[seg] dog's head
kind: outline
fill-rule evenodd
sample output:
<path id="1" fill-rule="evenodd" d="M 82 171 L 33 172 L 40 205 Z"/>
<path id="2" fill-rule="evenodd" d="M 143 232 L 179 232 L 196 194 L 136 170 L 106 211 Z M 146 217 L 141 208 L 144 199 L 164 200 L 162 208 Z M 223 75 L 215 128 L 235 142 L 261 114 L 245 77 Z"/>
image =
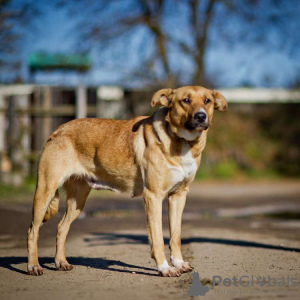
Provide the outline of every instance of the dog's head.
<path id="1" fill-rule="evenodd" d="M 176 135 L 190 141 L 194 140 L 199 137 L 202 131 L 208 129 L 209 126 L 212 120 L 214 109 L 221 111 L 225 111 L 227 108 L 227 103 L 225 98 L 222 94 L 215 90 L 211 90 L 198 86 L 185 86 L 187 87 L 182 87 L 175 90 L 169 89 L 162 89 L 155 93 L 150 104 L 153 106 L 161 106 L 168 107 L 167 121 L 169 122 L 172 130 Z"/>

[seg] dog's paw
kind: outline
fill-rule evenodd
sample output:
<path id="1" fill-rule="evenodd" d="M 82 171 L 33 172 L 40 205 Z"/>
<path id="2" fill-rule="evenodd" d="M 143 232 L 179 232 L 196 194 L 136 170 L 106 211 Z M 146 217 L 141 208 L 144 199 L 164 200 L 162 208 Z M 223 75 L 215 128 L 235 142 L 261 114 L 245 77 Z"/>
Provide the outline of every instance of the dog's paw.
<path id="1" fill-rule="evenodd" d="M 190 272 L 194 269 L 190 264 L 189 262 L 186 262 L 180 259 L 178 259 L 171 257 L 171 261 L 174 267 L 178 269 L 181 273 L 185 273 Z"/>
<path id="2" fill-rule="evenodd" d="M 158 266 L 158 270 L 159 274 L 160 275 L 164 277 L 178 277 L 182 274 L 181 273 L 177 268 L 169 266 L 166 260 L 163 264 Z"/>
<path id="3" fill-rule="evenodd" d="M 73 266 L 66 261 L 59 260 L 55 260 L 55 263 L 57 270 L 64 271 L 69 271 L 73 269 Z"/>
<path id="4" fill-rule="evenodd" d="M 43 275 L 43 271 L 42 267 L 38 264 L 34 264 L 34 265 L 29 264 L 28 267 L 27 275 L 28 273 L 28 275 L 32 275 L 36 276 Z"/>

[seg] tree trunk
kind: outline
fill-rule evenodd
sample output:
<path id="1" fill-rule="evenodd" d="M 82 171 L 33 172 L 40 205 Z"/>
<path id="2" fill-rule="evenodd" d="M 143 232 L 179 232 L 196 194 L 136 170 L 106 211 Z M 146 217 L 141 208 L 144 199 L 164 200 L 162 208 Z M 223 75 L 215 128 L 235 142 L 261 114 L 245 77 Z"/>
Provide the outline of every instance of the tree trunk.
<path id="1" fill-rule="evenodd" d="M 205 85 L 205 63 L 204 61 L 205 57 L 205 53 L 207 42 L 208 31 L 212 15 L 214 6 L 217 0 L 210 0 L 207 5 L 207 6 L 203 15 L 204 17 L 203 25 L 201 27 L 199 23 L 198 6 L 198 0 L 192 0 L 191 3 L 190 8 L 192 11 L 191 17 L 191 21 L 192 27 L 195 32 L 195 42 L 198 51 L 194 58 L 195 59 L 196 69 L 193 78 L 193 84 L 198 85 Z M 200 28 L 203 30 L 199 31 L 199 29 Z"/>

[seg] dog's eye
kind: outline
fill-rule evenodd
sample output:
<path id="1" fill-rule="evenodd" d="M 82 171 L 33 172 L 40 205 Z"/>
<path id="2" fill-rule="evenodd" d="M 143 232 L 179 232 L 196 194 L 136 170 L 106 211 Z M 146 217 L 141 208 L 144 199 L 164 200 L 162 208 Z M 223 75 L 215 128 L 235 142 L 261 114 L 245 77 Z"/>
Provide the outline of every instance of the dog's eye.
<path id="1" fill-rule="evenodd" d="M 211 102 L 211 100 L 207 98 L 204 100 L 205 105 L 206 104 L 207 104 Z"/>
<path id="2" fill-rule="evenodd" d="M 188 98 L 186 98 L 181 101 L 187 104 L 190 104 L 190 99 Z"/>

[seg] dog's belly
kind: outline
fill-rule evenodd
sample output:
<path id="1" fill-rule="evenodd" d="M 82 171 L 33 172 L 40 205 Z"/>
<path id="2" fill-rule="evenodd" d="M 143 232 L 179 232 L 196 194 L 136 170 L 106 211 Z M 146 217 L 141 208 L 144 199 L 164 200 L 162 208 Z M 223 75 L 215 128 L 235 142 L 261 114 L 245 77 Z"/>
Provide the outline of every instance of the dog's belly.
<path id="1" fill-rule="evenodd" d="M 119 193 L 123 192 L 128 193 L 133 197 L 141 195 L 143 191 L 143 182 L 141 176 L 138 176 L 138 175 L 133 178 L 128 177 L 123 179 L 124 180 L 111 180 L 99 178 L 91 177 L 86 177 L 86 181 L 90 187 L 96 190 L 107 190 Z"/>
<path id="2" fill-rule="evenodd" d="M 116 192 L 120 192 L 117 187 L 113 185 L 103 181 L 99 181 L 95 179 L 89 178 L 86 179 L 86 180 L 89 186 L 94 189 L 99 190 L 108 190 Z"/>

